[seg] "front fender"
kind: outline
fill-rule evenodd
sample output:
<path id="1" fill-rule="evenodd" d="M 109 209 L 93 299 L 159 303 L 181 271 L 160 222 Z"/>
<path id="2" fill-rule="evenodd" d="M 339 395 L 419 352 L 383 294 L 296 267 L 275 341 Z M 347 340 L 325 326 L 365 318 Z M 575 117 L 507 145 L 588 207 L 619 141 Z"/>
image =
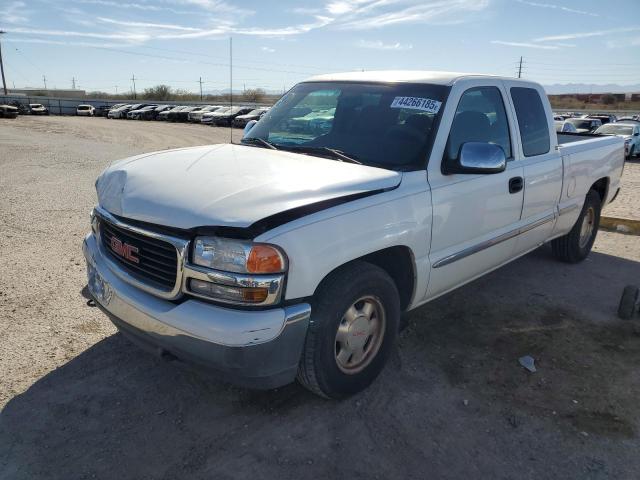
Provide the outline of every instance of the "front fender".
<path id="1" fill-rule="evenodd" d="M 412 172 L 404 175 L 399 188 L 337 206 L 299 219 L 260 235 L 256 240 L 275 244 L 283 248 L 289 259 L 289 267 L 285 300 L 312 296 L 320 283 L 327 275 L 340 266 L 371 253 L 390 247 L 405 246 L 409 248 L 415 261 L 416 281 L 414 300 L 423 298 L 428 283 L 429 271 L 428 253 L 430 242 L 432 218 L 431 198 L 425 172 Z"/>

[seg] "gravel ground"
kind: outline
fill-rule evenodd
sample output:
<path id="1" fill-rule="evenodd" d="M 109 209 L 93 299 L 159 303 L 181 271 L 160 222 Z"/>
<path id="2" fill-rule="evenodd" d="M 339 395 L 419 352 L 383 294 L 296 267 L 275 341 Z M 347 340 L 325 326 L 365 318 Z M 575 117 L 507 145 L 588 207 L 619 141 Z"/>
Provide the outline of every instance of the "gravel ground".
<path id="1" fill-rule="evenodd" d="M 353 478 L 640 479 L 640 330 L 640 319 L 625 323 L 614 316 L 623 285 L 640 282 L 640 242 L 637 237 L 601 231 L 591 256 L 582 264 L 569 266 L 553 261 L 546 246 L 410 314 L 389 366 L 369 390 L 342 402 L 330 402 L 317 398 L 295 384 L 267 393 L 243 390 L 217 382 L 207 374 L 149 356 L 128 343 L 96 308 L 88 307 L 82 293 L 86 283 L 80 242 L 88 228 L 88 213 L 95 201 L 93 179 L 111 160 L 147 151 L 228 140 L 228 130 L 189 125 L 52 117 L 25 117 L 0 122 L 0 395 L 0 479 L 108 479 Z M 518 365 L 518 357 L 528 354 L 536 358 L 538 371 L 532 375 Z"/>

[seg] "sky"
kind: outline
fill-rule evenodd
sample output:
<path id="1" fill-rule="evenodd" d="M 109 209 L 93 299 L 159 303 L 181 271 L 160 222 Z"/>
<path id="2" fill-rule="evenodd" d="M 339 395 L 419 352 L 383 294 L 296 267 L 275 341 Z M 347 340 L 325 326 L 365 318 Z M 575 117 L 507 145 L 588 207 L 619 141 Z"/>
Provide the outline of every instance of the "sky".
<path id="1" fill-rule="evenodd" d="M 546 84 L 584 83 L 629 85 L 640 83 L 640 0 L 322 0 L 318 1 L 188 0 L 0 0 L 0 26 L 7 86 L 43 88 L 45 79 L 49 88 L 78 88 L 116 93 L 131 91 L 134 76 L 137 92 L 160 83 L 195 92 L 201 87 L 206 91 L 228 90 L 230 38 L 233 46 L 233 89 L 253 88 L 280 91 L 315 74 L 359 70 L 411 69 L 483 73 L 515 76 L 521 55 L 523 59 L 522 76 Z"/>

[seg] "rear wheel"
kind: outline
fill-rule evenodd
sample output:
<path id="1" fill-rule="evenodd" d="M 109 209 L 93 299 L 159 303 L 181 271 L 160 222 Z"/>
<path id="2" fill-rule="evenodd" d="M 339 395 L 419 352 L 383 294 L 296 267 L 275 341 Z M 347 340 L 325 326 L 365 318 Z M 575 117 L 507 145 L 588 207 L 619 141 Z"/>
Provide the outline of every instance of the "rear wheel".
<path id="1" fill-rule="evenodd" d="M 566 235 L 551 241 L 552 251 L 555 257 L 562 261 L 570 263 L 576 263 L 585 259 L 590 252 L 596 237 L 600 222 L 601 200 L 599 195 L 595 190 L 590 190 L 586 196 L 584 205 L 579 217 L 571 231 Z"/>
<path id="2" fill-rule="evenodd" d="M 627 159 L 632 159 L 635 155 L 635 145 L 633 145 L 630 149 Z"/>
<path id="3" fill-rule="evenodd" d="M 371 384 L 382 370 L 394 344 L 398 330 L 400 315 L 400 303 L 398 291 L 393 281 L 385 271 L 378 267 L 364 262 L 354 262 L 327 277 L 316 294 L 312 303 L 312 314 L 298 373 L 298 381 L 310 391 L 327 398 L 342 398 L 361 391 Z"/>

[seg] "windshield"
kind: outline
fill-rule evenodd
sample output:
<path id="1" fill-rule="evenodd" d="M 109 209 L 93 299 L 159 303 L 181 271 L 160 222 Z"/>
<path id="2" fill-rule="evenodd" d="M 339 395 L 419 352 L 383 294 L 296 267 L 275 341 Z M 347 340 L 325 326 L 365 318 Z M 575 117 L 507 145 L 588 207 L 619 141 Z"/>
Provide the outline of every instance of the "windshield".
<path id="1" fill-rule="evenodd" d="M 87 105 L 81 105 L 77 107 L 79 111 L 80 110 L 89 110 L 91 107 Z"/>
<path id="2" fill-rule="evenodd" d="M 328 149 L 336 150 L 361 163 L 385 168 L 405 170 L 423 168 L 435 130 L 434 126 L 447 93 L 447 87 L 427 84 L 398 84 L 343 82 L 308 82 L 297 85 L 278 101 L 247 134 L 245 143 L 251 143 L 253 137 L 270 143 L 277 148 L 288 150 L 302 150 L 319 152 Z"/>
<path id="3" fill-rule="evenodd" d="M 256 109 L 251 111 L 246 115 L 259 115 L 265 112 L 267 110 L 261 109 Z"/>
<path id="4" fill-rule="evenodd" d="M 40 104 L 31 104 L 30 107 L 35 108 L 40 108 L 43 106 Z"/>
<path id="5" fill-rule="evenodd" d="M 603 134 L 626 135 L 633 135 L 633 127 L 629 126 L 610 124 L 599 127 L 594 133 Z"/>

